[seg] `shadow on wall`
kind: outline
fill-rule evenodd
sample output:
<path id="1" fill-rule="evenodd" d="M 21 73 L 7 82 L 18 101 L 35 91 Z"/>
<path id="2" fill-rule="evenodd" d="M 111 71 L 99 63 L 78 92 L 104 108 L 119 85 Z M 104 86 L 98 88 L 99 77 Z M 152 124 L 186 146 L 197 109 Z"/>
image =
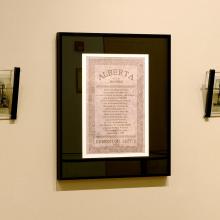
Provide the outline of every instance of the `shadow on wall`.
<path id="1" fill-rule="evenodd" d="M 149 187 L 160 187 L 167 186 L 167 177 L 143 177 L 139 178 L 133 178 L 103 179 L 96 179 L 76 180 L 69 180 L 57 181 L 56 186 L 56 191 L 64 191 L 83 190 L 90 190 L 95 189 L 93 190 L 102 189 L 109 189 L 124 188 L 128 188 Z"/>

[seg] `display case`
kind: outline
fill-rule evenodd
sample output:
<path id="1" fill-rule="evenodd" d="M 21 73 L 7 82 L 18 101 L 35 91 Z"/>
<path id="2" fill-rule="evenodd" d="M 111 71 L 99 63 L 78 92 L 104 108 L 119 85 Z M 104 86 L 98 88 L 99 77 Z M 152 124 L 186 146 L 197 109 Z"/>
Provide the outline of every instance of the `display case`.
<path id="1" fill-rule="evenodd" d="M 57 33 L 57 179 L 61 180 L 70 179 L 139 177 L 154 176 L 171 176 L 171 35 L 133 34 L 81 33 Z M 91 144 L 91 152 L 85 150 Z M 95 155 L 90 156 L 93 151 Z"/>

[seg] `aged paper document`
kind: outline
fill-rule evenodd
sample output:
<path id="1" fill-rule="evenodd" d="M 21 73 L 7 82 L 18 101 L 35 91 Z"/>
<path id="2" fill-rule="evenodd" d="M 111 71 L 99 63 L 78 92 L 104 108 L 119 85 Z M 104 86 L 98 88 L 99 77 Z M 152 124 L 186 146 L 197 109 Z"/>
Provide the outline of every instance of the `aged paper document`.
<path id="1" fill-rule="evenodd" d="M 140 157 L 149 155 L 149 97 L 149 79 L 148 75 L 149 63 L 147 54 L 88 54 L 84 53 L 82 56 L 82 122 L 82 146 L 83 158 L 96 158 L 119 157 Z"/>

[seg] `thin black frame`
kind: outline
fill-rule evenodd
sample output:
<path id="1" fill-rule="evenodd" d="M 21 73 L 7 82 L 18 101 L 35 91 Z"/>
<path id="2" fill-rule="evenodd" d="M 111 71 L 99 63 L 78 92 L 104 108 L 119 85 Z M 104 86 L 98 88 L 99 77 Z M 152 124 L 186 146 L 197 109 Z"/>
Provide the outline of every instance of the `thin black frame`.
<path id="1" fill-rule="evenodd" d="M 11 115 L 11 119 L 14 120 L 17 118 L 17 111 L 18 99 L 19 87 L 20 73 L 20 69 L 19 67 L 15 67 L 14 70 L 14 78 L 13 89 L 12 100 Z"/>
<path id="2" fill-rule="evenodd" d="M 74 179 L 83 179 L 92 178 L 90 179 L 99 178 L 116 178 L 129 177 L 152 176 L 171 176 L 171 35 L 165 34 L 124 34 L 102 33 L 76 33 L 58 32 L 57 35 L 57 51 L 56 55 L 57 61 L 57 180 Z M 109 37 L 130 38 L 134 38 L 159 39 L 166 39 L 166 51 L 167 61 L 166 78 L 167 82 L 166 83 L 167 87 L 166 92 L 166 115 L 167 121 L 166 128 L 168 132 L 167 139 L 167 146 L 165 158 L 166 160 L 166 167 L 162 168 L 160 172 L 151 172 L 139 175 L 128 175 L 116 176 L 112 175 L 108 176 L 83 176 L 77 177 L 71 176 L 67 176 L 63 174 L 63 163 L 74 163 L 74 161 L 80 161 L 80 160 L 62 159 L 62 143 L 63 139 L 62 134 L 62 88 L 63 63 L 62 58 L 63 58 L 62 49 L 62 39 L 66 37 L 77 37 L 75 36 L 94 37 Z M 138 159 L 141 160 L 141 166 L 145 166 L 148 161 L 158 160 L 158 157 L 150 157 L 143 161 L 143 157 Z M 108 159 L 101 159 L 99 158 L 95 161 L 108 161 Z M 134 161 L 134 158 L 125 158 L 129 161 Z M 91 159 L 83 159 L 83 161 L 91 162 Z M 111 157 L 111 161 L 117 160 L 119 159 L 112 158 Z M 119 158 L 122 160 L 124 160 L 123 158 Z"/>

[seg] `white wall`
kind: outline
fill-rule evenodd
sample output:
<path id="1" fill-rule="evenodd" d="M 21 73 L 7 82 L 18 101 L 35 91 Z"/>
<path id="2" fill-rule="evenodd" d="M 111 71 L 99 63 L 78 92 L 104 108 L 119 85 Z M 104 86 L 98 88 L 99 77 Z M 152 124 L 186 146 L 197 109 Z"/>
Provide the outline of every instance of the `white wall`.
<path id="1" fill-rule="evenodd" d="M 165 1 L 161 0 L 66 0 L 0 0 L 0 69 L 9 68 L 19 65 L 22 69 L 17 122 L 13 125 L 7 121 L 0 121 L 0 219 L 9 220 L 61 220 L 65 219 L 84 220 L 90 219 L 103 220 L 131 220 L 135 219 L 142 220 L 195 220 L 220 219 L 219 205 L 220 201 L 220 156 L 219 140 L 220 122 L 219 118 L 212 119 L 207 122 L 203 120 L 203 108 L 201 88 L 207 70 L 214 68 L 220 71 L 220 4 L 218 0 L 187 0 L 183 1 L 169 0 Z M 102 32 L 172 34 L 172 176 L 166 179 L 162 178 L 128 179 L 118 180 L 93 180 L 56 182 L 56 91 L 55 34 L 60 31 L 73 32 Z"/>

